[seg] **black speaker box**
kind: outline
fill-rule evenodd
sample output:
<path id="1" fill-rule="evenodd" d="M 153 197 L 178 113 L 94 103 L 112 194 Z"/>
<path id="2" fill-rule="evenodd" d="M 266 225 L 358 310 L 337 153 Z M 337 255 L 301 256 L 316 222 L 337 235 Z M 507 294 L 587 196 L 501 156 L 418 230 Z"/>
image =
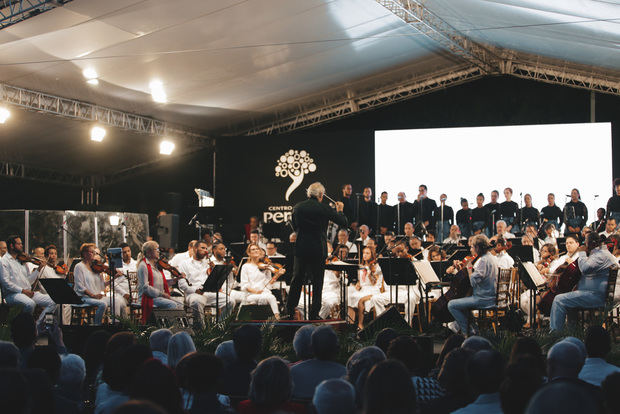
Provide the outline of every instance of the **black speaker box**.
<path id="1" fill-rule="evenodd" d="M 385 328 L 391 328 L 398 331 L 403 330 L 411 330 L 411 328 L 398 311 L 395 305 L 390 305 L 386 310 L 379 315 L 362 330 L 358 333 L 359 339 L 367 340 L 372 338 L 380 331 Z"/>
<path id="2" fill-rule="evenodd" d="M 179 222 L 179 216 L 176 214 L 166 214 L 158 218 L 157 225 L 157 238 L 158 242 L 162 248 L 172 248 L 177 249 L 178 242 Z"/>
<path id="3" fill-rule="evenodd" d="M 237 315 L 237 320 L 243 321 L 266 320 L 273 317 L 274 315 L 269 305 L 240 305 Z"/>
<path id="4" fill-rule="evenodd" d="M 155 323 L 158 328 L 166 328 L 172 330 L 173 332 L 184 331 L 192 333 L 190 322 L 185 311 L 184 310 L 168 309 L 170 310 L 162 309 L 153 309 L 152 318 L 154 319 Z"/>

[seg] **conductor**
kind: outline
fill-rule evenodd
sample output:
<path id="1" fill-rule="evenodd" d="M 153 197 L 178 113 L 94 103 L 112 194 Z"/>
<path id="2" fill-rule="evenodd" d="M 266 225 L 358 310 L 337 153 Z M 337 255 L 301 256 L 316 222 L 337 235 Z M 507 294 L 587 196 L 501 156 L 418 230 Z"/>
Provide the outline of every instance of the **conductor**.
<path id="1" fill-rule="evenodd" d="M 293 226 L 297 234 L 295 253 L 293 276 L 290 286 L 289 296 L 287 302 L 287 312 L 290 318 L 294 313 L 299 301 L 302 287 L 306 274 L 312 283 L 313 297 L 310 312 L 310 319 L 317 320 L 322 302 L 322 294 L 325 262 L 327 255 L 327 246 L 326 234 L 328 222 L 331 221 L 340 226 L 344 227 L 348 224 L 347 219 L 343 212 L 344 204 L 340 202 L 335 202 L 335 210 L 322 203 L 325 192 L 324 186 L 318 181 L 308 186 L 307 193 L 308 200 L 301 202 L 294 207 L 292 217 Z"/>

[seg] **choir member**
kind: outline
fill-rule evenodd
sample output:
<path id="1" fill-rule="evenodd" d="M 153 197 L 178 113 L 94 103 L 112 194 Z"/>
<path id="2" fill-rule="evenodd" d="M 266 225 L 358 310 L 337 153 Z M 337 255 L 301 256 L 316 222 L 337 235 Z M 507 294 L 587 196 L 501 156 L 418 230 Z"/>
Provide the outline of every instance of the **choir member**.
<path id="1" fill-rule="evenodd" d="M 606 208 L 607 212 L 607 217 L 614 217 L 617 224 L 620 220 L 620 178 L 616 178 L 614 181 L 614 186 L 615 194 L 611 197 L 608 200 Z"/>
<path id="2" fill-rule="evenodd" d="M 356 207 L 354 202 L 351 197 L 353 192 L 352 185 L 350 184 L 345 184 L 341 187 L 342 195 L 339 201 L 341 201 L 344 205 L 343 213 L 347 218 L 349 224 L 353 227 L 354 222 L 357 227 L 356 218 Z"/>
<path id="3" fill-rule="evenodd" d="M 461 208 L 456 214 L 456 223 L 458 226 L 462 235 L 466 238 L 470 237 L 473 231 L 472 228 L 472 211 L 469 207 L 468 200 L 464 198 L 461 198 Z"/>
<path id="4" fill-rule="evenodd" d="M 524 199 L 525 206 L 521 210 L 521 223 L 522 227 L 530 225 L 535 225 L 537 229 L 540 224 L 540 215 L 539 210 L 532 206 L 532 198 L 530 194 L 525 194 Z"/>
<path id="5" fill-rule="evenodd" d="M 554 224 L 556 231 L 560 229 L 562 225 L 564 220 L 564 216 L 562 211 L 555 203 L 555 197 L 553 193 L 549 193 L 547 197 L 548 203 L 549 204 L 541 209 L 541 219 L 545 222 Z"/>
<path id="6" fill-rule="evenodd" d="M 406 194 L 403 192 L 398 192 L 398 204 L 394 208 L 394 221 L 396 226 L 397 234 L 400 235 L 404 234 L 404 228 L 405 224 L 414 221 L 414 211 L 413 204 L 406 200 Z"/>
<path id="7" fill-rule="evenodd" d="M 365 225 L 370 228 L 375 232 L 378 232 L 377 224 L 377 206 L 376 202 L 372 199 L 372 189 L 369 187 L 365 187 L 363 190 L 363 197 L 359 205 L 359 225 Z"/>
<path id="8" fill-rule="evenodd" d="M 414 212 L 416 219 L 415 223 L 418 225 L 423 224 L 425 229 L 434 229 L 436 220 L 435 213 L 437 209 L 436 202 L 428 197 L 427 186 L 422 183 L 419 187 L 419 193 L 417 199 L 413 204 Z"/>
<path id="9" fill-rule="evenodd" d="M 500 204 L 498 201 L 499 197 L 499 193 L 496 189 L 491 192 L 491 201 L 485 205 L 485 206 L 489 212 L 490 216 L 488 236 L 495 233 L 495 225 L 496 221 L 500 219 Z"/>
<path id="10" fill-rule="evenodd" d="M 479 193 L 476 198 L 477 207 L 473 209 L 471 213 L 472 221 L 472 230 L 473 234 L 489 234 L 490 230 L 489 228 L 490 218 L 489 210 L 483 205 L 484 199 L 484 195 L 481 193 Z"/>
<path id="11" fill-rule="evenodd" d="M 508 231 L 515 233 L 521 230 L 518 222 L 519 208 L 517 203 L 511 200 L 513 194 L 513 190 L 509 187 L 504 189 L 505 201 L 500 204 L 500 218 L 506 222 Z"/>
<path id="12" fill-rule="evenodd" d="M 580 200 L 580 194 L 578 189 L 575 188 L 571 190 L 571 200 L 564 207 L 563 214 L 564 212 L 564 220 L 566 225 L 565 234 L 579 234 L 586 225 L 588 216 L 587 206 Z"/>
<path id="13" fill-rule="evenodd" d="M 380 203 L 378 206 L 378 221 L 379 230 L 380 234 L 384 234 L 389 231 L 392 231 L 394 227 L 394 207 L 387 204 L 388 194 L 386 191 L 382 191 L 380 198 Z"/>
<path id="14" fill-rule="evenodd" d="M 436 227 L 438 238 L 438 243 L 443 243 L 448 236 L 450 231 L 450 227 L 454 224 L 454 212 L 451 207 L 446 205 L 447 195 L 442 193 L 440 196 L 440 204 L 437 208 L 435 212 L 435 216 L 437 221 Z"/>
<path id="15" fill-rule="evenodd" d="M 279 319 L 280 315 L 276 298 L 270 290 L 279 275 L 278 273 L 273 274 L 268 267 L 261 264 L 260 260 L 262 253 L 260 247 L 255 244 L 250 244 L 246 251 L 249 260 L 244 264 L 241 270 L 241 290 L 247 294 L 242 304 L 268 304 L 270 307 L 276 319 Z"/>

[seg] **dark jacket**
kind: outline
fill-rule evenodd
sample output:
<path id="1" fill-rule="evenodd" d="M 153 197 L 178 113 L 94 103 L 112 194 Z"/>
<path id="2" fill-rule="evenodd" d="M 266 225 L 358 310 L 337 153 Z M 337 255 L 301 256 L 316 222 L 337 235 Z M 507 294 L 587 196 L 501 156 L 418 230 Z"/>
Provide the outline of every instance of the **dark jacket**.
<path id="1" fill-rule="evenodd" d="M 327 255 L 326 238 L 326 233 L 329 220 L 342 227 L 346 227 L 348 223 L 346 216 L 342 213 L 338 213 L 328 205 L 320 203 L 316 198 L 313 197 L 296 205 L 293 210 L 292 219 L 293 226 L 297 234 L 296 248 L 295 255 L 298 257 L 320 257 L 324 259 Z"/>

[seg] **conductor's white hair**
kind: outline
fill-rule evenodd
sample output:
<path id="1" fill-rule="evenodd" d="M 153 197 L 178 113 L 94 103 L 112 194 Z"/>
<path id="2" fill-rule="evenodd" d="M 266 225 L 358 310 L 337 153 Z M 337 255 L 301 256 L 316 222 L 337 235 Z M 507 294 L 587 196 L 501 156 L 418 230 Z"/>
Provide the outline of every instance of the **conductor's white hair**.
<path id="1" fill-rule="evenodd" d="M 307 189 L 307 197 L 314 197 L 318 198 L 323 195 L 325 194 L 325 187 L 319 182 L 315 182 L 310 185 Z"/>

